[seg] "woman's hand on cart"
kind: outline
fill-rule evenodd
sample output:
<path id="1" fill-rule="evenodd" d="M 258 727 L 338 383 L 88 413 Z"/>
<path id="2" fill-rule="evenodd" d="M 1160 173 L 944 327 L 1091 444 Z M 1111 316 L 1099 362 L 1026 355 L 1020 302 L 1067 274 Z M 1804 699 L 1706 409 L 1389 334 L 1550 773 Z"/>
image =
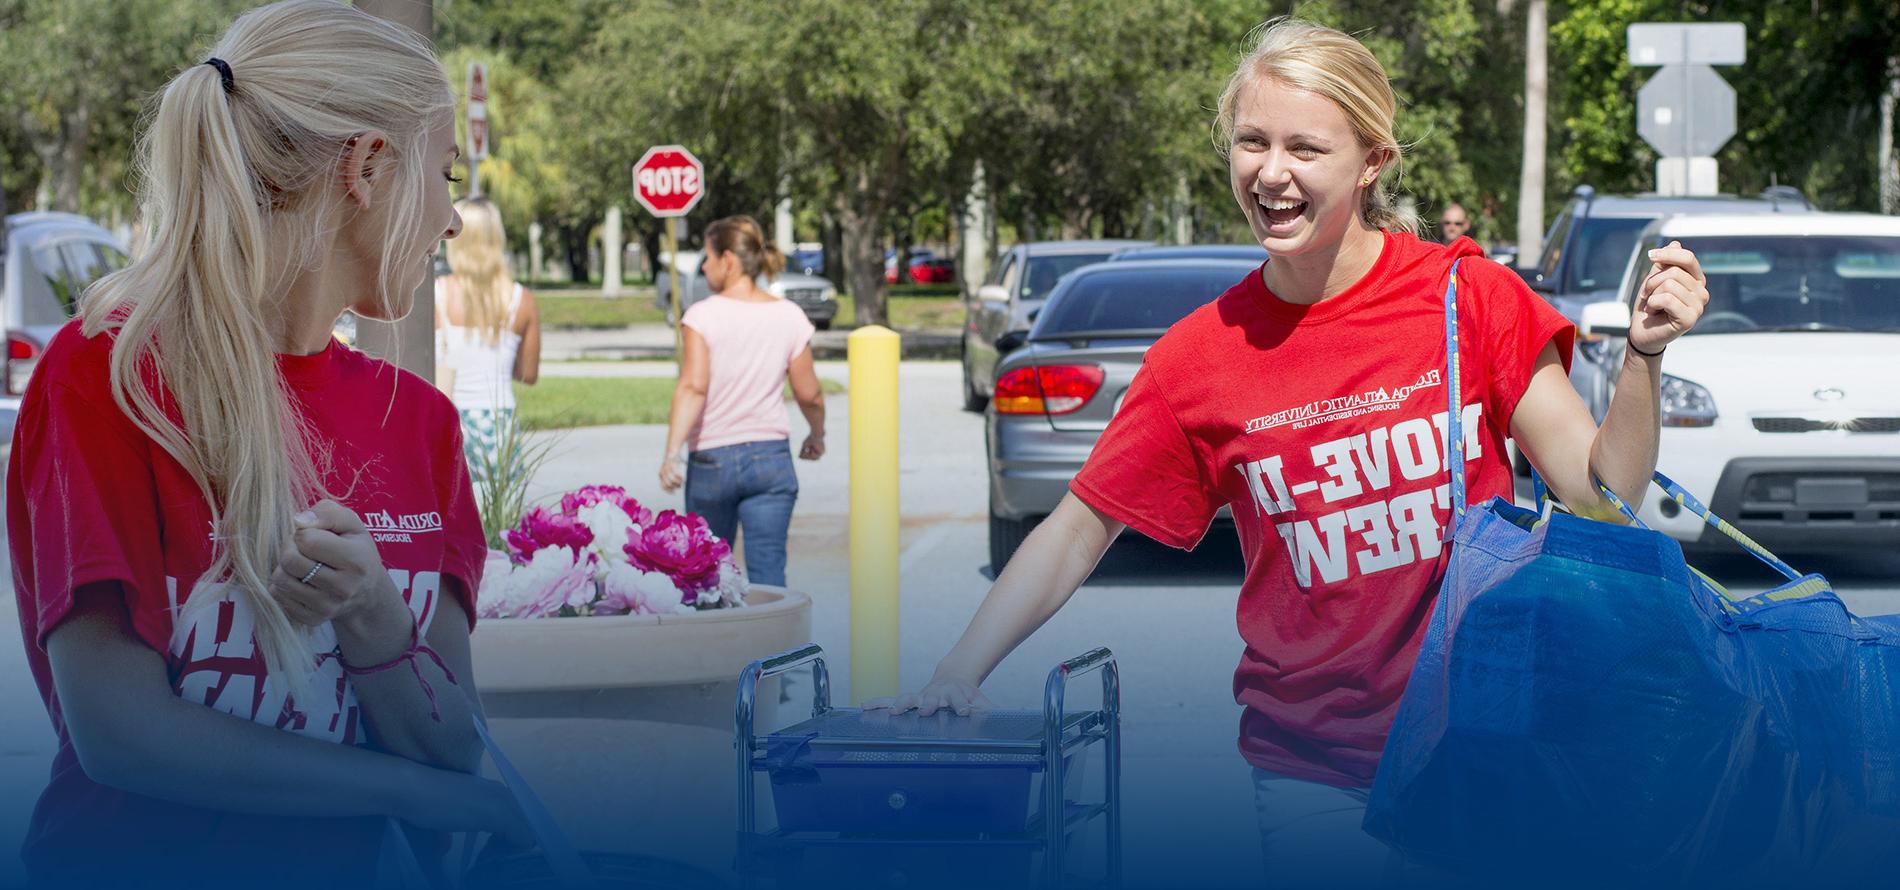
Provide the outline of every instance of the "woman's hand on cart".
<path id="1" fill-rule="evenodd" d="M 888 710 L 898 714 L 914 710 L 921 716 L 929 716 L 946 709 L 964 717 L 977 710 L 988 710 L 995 707 L 980 690 L 978 684 L 961 678 L 937 676 L 919 691 L 904 695 L 867 700 L 863 705 L 864 710 Z"/>

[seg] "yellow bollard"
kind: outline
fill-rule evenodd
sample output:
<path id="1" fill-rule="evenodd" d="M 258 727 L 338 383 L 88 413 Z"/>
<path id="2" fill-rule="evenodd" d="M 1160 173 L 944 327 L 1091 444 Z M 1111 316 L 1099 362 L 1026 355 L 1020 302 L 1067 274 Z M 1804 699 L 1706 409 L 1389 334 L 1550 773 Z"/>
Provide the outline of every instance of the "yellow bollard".
<path id="1" fill-rule="evenodd" d="M 850 593 L 850 677 L 852 698 L 859 703 L 870 698 L 899 694 L 899 583 L 898 400 L 899 334 L 881 326 L 866 326 L 848 336 L 849 390 L 849 525 L 851 570 Z"/>

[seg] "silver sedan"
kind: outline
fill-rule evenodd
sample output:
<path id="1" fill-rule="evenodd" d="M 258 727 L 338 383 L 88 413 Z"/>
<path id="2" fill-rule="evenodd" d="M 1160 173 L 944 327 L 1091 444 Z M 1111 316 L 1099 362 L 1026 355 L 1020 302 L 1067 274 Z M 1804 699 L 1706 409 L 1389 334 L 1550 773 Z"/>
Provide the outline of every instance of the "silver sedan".
<path id="1" fill-rule="evenodd" d="M 1027 333 L 1005 334 L 986 417 L 990 498 L 989 546 L 992 567 L 999 572 L 1030 531 L 1060 501 L 1118 407 L 1149 347 L 1172 325 L 1257 270 L 1258 262 L 1223 259 L 1126 260 L 1087 266 L 1071 272 L 1057 284 Z"/>

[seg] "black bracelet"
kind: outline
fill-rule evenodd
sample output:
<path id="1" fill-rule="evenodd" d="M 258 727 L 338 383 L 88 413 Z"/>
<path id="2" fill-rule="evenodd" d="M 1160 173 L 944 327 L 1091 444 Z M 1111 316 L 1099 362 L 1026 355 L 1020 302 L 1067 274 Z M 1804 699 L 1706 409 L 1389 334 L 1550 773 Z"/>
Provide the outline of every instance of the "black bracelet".
<path id="1" fill-rule="evenodd" d="M 1664 348 L 1653 353 L 1645 352 L 1633 346 L 1633 344 L 1626 341 L 1626 346 L 1634 353 L 1647 357 L 1659 357 L 1663 355 L 1666 350 L 1666 345 Z"/>

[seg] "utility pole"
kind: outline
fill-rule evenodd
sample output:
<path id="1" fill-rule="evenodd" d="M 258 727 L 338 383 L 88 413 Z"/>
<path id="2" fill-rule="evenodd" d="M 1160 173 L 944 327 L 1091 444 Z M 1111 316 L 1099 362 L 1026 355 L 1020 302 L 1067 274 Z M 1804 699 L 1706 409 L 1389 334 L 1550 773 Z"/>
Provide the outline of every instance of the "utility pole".
<path id="1" fill-rule="evenodd" d="M 1534 265 L 1541 254 L 1543 227 L 1546 172 L 1547 54 L 1547 0 L 1530 0 L 1527 10 L 1525 88 L 1525 121 L 1517 222 L 1518 266 Z"/>
<path id="2" fill-rule="evenodd" d="M 432 266 L 416 293 L 411 311 L 405 318 L 395 323 L 359 320 L 357 345 L 365 352 L 393 361 L 431 383 L 435 381 L 433 275 Z M 409 28 L 427 39 L 433 40 L 433 10 L 430 0 L 356 0 L 355 6 L 368 13 Z"/>

